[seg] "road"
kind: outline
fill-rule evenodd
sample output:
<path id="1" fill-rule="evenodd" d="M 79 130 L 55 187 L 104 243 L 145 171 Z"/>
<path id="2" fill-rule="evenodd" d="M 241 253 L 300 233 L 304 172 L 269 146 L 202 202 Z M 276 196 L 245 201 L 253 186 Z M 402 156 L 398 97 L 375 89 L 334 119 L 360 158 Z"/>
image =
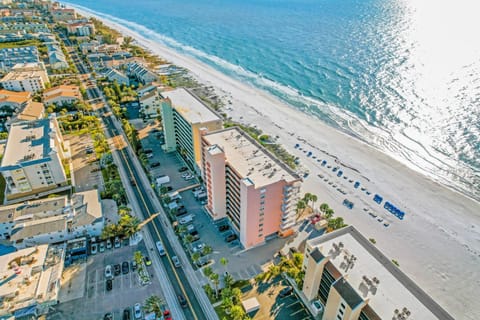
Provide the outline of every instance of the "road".
<path id="1" fill-rule="evenodd" d="M 158 256 L 167 272 L 169 278 L 177 294 L 182 294 L 188 301 L 188 308 L 184 309 L 185 315 L 187 319 L 206 319 L 201 307 L 184 272 L 183 268 L 175 268 L 172 262 L 171 257 L 176 254 L 162 227 L 159 219 L 155 219 L 147 225 L 148 230 L 156 243 L 160 239 L 163 243 L 167 254 L 163 257 Z M 142 183 L 137 183 L 133 188 L 135 196 L 141 209 L 143 218 L 146 219 L 156 212 L 155 207 L 151 200 L 151 190 L 146 190 Z M 124 148 L 119 151 L 122 166 L 127 169 L 128 174 L 138 182 L 142 180 L 131 159 L 131 155 L 127 148 Z M 117 136 L 119 133 L 115 127 L 110 116 L 104 116 L 103 119 L 111 136 Z M 155 255 L 159 254 L 154 249 Z"/>

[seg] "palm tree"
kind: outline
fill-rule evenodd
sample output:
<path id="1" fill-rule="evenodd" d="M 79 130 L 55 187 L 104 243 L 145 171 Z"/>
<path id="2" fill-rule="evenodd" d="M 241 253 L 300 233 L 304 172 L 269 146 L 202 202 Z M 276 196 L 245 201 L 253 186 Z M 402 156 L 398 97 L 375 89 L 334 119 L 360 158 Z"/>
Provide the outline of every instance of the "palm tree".
<path id="1" fill-rule="evenodd" d="M 134 254 L 134 261 L 138 264 L 136 265 L 140 265 L 142 264 L 143 256 L 141 252 L 142 251 L 135 251 Z"/>
<path id="2" fill-rule="evenodd" d="M 202 255 L 206 256 L 207 255 L 213 252 L 213 250 L 211 246 L 206 245 L 202 250 Z"/>
<path id="3" fill-rule="evenodd" d="M 184 237 L 184 241 L 187 245 L 188 244 L 192 243 L 194 238 L 193 237 L 191 234 L 189 234 Z"/>
<path id="4" fill-rule="evenodd" d="M 225 288 L 231 288 L 232 284 L 233 286 L 234 281 L 233 277 L 229 274 L 225 274 L 223 278 L 223 280 Z"/>
<path id="5" fill-rule="evenodd" d="M 215 286 L 216 298 L 218 298 L 218 288 L 220 280 L 219 279 L 219 275 L 217 273 L 213 273 L 210 275 L 210 279 L 214 285 Z"/>
<path id="6" fill-rule="evenodd" d="M 211 267 L 206 267 L 203 269 L 203 273 L 205 277 L 210 278 L 210 277 L 213 273 L 213 271 Z"/>
<path id="7" fill-rule="evenodd" d="M 312 202 L 312 209 L 314 209 L 314 207 L 315 203 L 318 199 L 317 195 L 312 194 L 310 198 L 310 199 Z"/>
<path id="8" fill-rule="evenodd" d="M 153 295 L 151 296 L 149 296 L 145 301 L 145 310 L 148 312 L 153 312 L 157 315 L 160 315 L 162 312 L 161 307 L 164 303 L 164 302 L 159 296 Z"/>
<path id="9" fill-rule="evenodd" d="M 306 204 L 304 200 L 299 200 L 297 203 L 297 221 L 300 215 L 300 212 L 304 210 L 306 208 Z"/>
<path id="10" fill-rule="evenodd" d="M 328 211 L 329 207 L 327 203 L 322 203 L 319 208 L 322 213 L 325 213 L 326 211 L 327 209 Z"/>
<path id="11" fill-rule="evenodd" d="M 328 219 L 332 218 L 332 217 L 334 214 L 334 210 L 330 208 L 328 208 L 325 213 L 325 217 Z"/>
<path id="12" fill-rule="evenodd" d="M 193 253 L 191 257 L 192 257 L 192 261 L 195 263 L 199 260 L 201 256 L 199 252 L 194 252 L 196 253 Z"/>
<path id="13" fill-rule="evenodd" d="M 306 202 L 307 206 L 308 204 L 311 199 L 312 194 L 310 193 L 305 193 L 304 198 L 303 196 L 303 200 Z"/>

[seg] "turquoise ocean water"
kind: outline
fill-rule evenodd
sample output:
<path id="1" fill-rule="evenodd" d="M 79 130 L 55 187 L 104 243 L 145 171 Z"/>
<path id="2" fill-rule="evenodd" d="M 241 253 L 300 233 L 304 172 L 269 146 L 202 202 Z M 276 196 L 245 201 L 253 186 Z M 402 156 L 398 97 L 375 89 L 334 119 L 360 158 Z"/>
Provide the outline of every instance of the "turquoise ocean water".
<path id="1" fill-rule="evenodd" d="M 87 8 L 99 15 L 125 25 L 144 36 L 203 61 L 229 75 L 272 93 L 299 109 L 386 152 L 399 160 L 439 181 L 475 198 L 480 199 L 480 38 L 477 33 L 480 28 L 480 20 L 476 15 L 480 5 L 472 0 L 419 1 L 409 0 L 148 0 L 70 0 L 69 3 Z"/>

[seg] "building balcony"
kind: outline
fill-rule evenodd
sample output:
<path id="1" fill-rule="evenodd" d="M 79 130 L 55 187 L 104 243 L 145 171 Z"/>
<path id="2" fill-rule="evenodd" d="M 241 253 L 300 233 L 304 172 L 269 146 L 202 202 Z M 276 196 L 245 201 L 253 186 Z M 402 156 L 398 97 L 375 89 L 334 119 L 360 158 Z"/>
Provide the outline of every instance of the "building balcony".
<path id="1" fill-rule="evenodd" d="M 280 225 L 280 229 L 284 230 L 287 229 L 291 228 L 295 225 L 295 221 L 288 221 L 290 222 L 283 223 Z"/>

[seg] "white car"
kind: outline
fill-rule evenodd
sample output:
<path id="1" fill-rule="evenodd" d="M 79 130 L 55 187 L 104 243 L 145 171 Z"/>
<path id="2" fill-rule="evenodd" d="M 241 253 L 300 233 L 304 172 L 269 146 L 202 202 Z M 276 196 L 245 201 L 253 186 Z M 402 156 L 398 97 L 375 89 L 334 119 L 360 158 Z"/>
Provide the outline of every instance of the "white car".
<path id="1" fill-rule="evenodd" d="M 174 265 L 176 268 L 180 268 L 181 266 L 181 264 L 177 256 L 172 256 L 172 261 Z"/>
<path id="2" fill-rule="evenodd" d="M 105 269 L 105 278 L 108 279 L 112 279 L 113 277 L 112 271 L 112 267 L 111 265 L 107 265 Z"/>
<path id="3" fill-rule="evenodd" d="M 119 248 L 121 247 L 121 243 L 119 238 L 117 237 L 115 237 L 114 242 L 114 248 Z"/>
<path id="4" fill-rule="evenodd" d="M 105 243 L 103 242 L 101 242 L 99 246 L 99 252 L 103 253 L 105 250 Z"/>
<path id="5" fill-rule="evenodd" d="M 188 181 L 191 180 L 195 178 L 195 176 L 191 175 L 184 178 L 187 182 Z"/>
<path id="6" fill-rule="evenodd" d="M 190 172 L 186 172 L 182 174 L 181 177 L 184 178 L 185 178 L 191 175 L 191 173 Z"/>
<path id="7" fill-rule="evenodd" d="M 136 303 L 134 306 L 134 315 L 135 319 L 141 319 L 142 317 L 142 312 L 140 303 Z"/>
<path id="8" fill-rule="evenodd" d="M 160 256 L 165 256 L 166 254 L 166 253 L 162 244 L 161 241 L 157 241 L 156 244 L 156 246 L 159 252 Z"/>
<path id="9" fill-rule="evenodd" d="M 107 249 L 111 249 L 112 247 L 112 243 L 110 239 L 107 239 L 106 242 L 106 247 Z"/>
<path id="10" fill-rule="evenodd" d="M 322 312 L 324 308 L 322 304 L 319 300 L 316 300 L 311 303 L 311 305 L 313 310 L 315 314 L 316 315 L 317 315 Z"/>

